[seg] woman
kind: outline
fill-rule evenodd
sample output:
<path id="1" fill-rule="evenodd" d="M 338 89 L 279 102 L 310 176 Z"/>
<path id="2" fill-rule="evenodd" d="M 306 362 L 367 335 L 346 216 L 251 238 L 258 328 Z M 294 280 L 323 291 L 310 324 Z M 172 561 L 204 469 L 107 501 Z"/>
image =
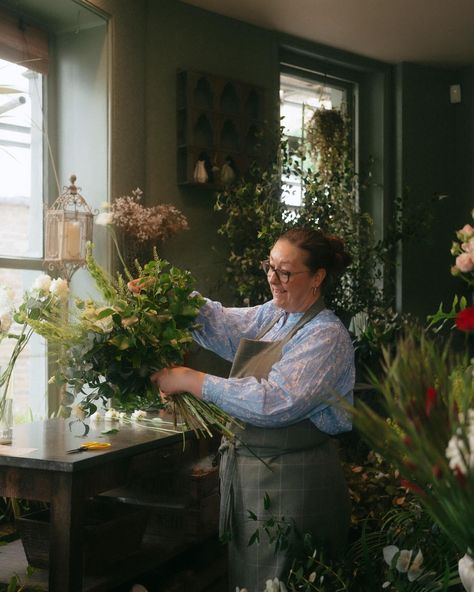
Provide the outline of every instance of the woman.
<path id="1" fill-rule="evenodd" d="M 154 374 L 152 379 L 166 396 L 185 391 L 212 402 L 245 423 L 245 428 L 234 442 L 225 441 L 221 447 L 221 534 L 230 535 L 229 550 L 230 591 L 243 586 L 250 592 L 261 592 L 268 578 L 284 579 L 288 574 L 300 535 L 311 533 L 314 542 L 324 545 L 332 555 L 343 549 L 349 521 L 348 495 L 335 444 L 329 436 L 351 429 L 349 415 L 331 404 L 339 395 L 351 400 L 354 381 L 353 347 L 347 331 L 335 315 L 325 307 L 323 295 L 325 287 L 351 262 L 341 240 L 316 230 L 299 228 L 288 231 L 278 239 L 262 266 L 267 275 L 273 299 L 265 304 L 249 308 L 227 308 L 208 300 L 201 310 L 197 320 L 202 328 L 194 336 L 197 342 L 233 363 L 229 379 L 221 378 L 183 367 L 164 369 Z M 248 546 L 249 539 L 261 523 L 250 520 L 248 510 L 256 514 L 259 521 L 274 517 L 295 525 L 290 537 L 293 544 L 290 552 L 275 552 L 274 546 L 262 536 L 257 544 Z M 271 507 L 265 512 L 263 499 L 267 494 Z"/>

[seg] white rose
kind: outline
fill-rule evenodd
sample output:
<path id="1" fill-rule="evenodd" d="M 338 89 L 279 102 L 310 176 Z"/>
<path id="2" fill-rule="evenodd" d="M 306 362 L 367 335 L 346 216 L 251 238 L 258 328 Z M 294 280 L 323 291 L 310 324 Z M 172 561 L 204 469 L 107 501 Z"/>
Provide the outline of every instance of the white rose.
<path id="1" fill-rule="evenodd" d="M 50 290 L 51 282 L 52 284 L 52 279 L 49 275 L 45 274 L 42 274 L 36 278 L 33 284 L 33 289 L 46 292 Z"/>
<path id="2" fill-rule="evenodd" d="M 98 214 L 95 220 L 95 224 L 103 226 L 107 226 L 113 224 L 113 220 L 114 216 L 113 213 L 109 212 L 103 212 L 99 214 Z"/>
<path id="3" fill-rule="evenodd" d="M 67 299 L 69 292 L 69 288 L 67 280 L 60 278 L 52 280 L 49 289 L 50 292 L 61 300 L 63 301 Z"/>
<path id="4" fill-rule="evenodd" d="M 146 418 L 147 414 L 147 412 L 142 410 L 135 410 L 131 415 L 131 419 L 136 421 L 140 421 Z"/>
<path id="5" fill-rule="evenodd" d="M 0 332 L 3 333 L 7 333 L 9 330 L 11 326 L 12 322 L 12 316 L 10 311 L 8 310 L 2 310 L 4 311 L 0 311 Z"/>

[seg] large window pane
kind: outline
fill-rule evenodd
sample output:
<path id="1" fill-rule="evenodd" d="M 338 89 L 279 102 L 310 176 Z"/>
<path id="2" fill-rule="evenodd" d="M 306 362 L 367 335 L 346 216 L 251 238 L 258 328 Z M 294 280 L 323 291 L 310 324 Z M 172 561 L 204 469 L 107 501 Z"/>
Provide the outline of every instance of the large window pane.
<path id="1" fill-rule="evenodd" d="M 15 257 L 42 258 L 43 207 L 42 186 L 42 76 L 23 67 L 0 59 L 0 87 L 13 88 L 22 92 L 13 94 L 0 94 L 0 182 L 0 257 Z"/>

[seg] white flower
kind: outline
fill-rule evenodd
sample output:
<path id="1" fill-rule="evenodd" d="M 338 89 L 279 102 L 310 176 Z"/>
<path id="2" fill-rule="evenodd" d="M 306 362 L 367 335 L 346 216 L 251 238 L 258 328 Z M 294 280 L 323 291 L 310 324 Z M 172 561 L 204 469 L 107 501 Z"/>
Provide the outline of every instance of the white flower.
<path id="1" fill-rule="evenodd" d="M 390 545 L 383 548 L 383 556 L 386 563 L 390 566 L 395 555 L 399 552 L 399 548 L 394 545 Z"/>
<path id="2" fill-rule="evenodd" d="M 396 569 L 401 573 L 407 573 L 409 568 L 413 552 L 414 551 L 405 549 L 400 551 L 396 564 Z"/>
<path id="3" fill-rule="evenodd" d="M 287 588 L 283 582 L 278 580 L 279 579 L 275 577 L 273 580 L 269 579 L 266 582 L 266 587 L 264 591 L 265 592 L 287 592 Z"/>
<path id="4" fill-rule="evenodd" d="M 49 289 L 50 292 L 62 301 L 65 301 L 68 297 L 69 292 L 69 288 L 67 280 L 60 278 L 52 279 Z"/>
<path id="5" fill-rule="evenodd" d="M 407 573 L 407 577 L 410 582 L 415 580 L 422 574 L 423 553 L 419 550 L 412 562 L 413 550 L 402 549 L 401 551 L 396 545 L 389 545 L 383 548 L 383 556 L 386 563 L 391 566 L 394 559 L 397 556 L 395 567 L 399 573 Z M 384 585 L 383 587 L 388 587 Z"/>
<path id="6" fill-rule="evenodd" d="M 104 414 L 98 410 L 90 416 L 90 421 L 98 423 L 103 421 L 104 419 Z"/>
<path id="7" fill-rule="evenodd" d="M 382 585 L 382 589 L 386 589 L 387 588 L 390 586 L 390 581 L 385 581 Z"/>
<path id="8" fill-rule="evenodd" d="M 468 436 L 468 449 L 464 440 L 460 437 L 454 434 L 449 441 L 445 453 L 446 457 L 449 462 L 449 466 L 453 471 L 458 470 L 464 475 L 470 470 L 474 469 L 474 430 L 471 423 L 467 436 Z"/>
<path id="9" fill-rule="evenodd" d="M 52 284 L 52 279 L 49 275 L 45 274 L 41 274 L 41 275 L 37 277 L 33 283 L 32 288 L 39 291 L 43 292 L 47 292 L 50 290 L 51 282 Z"/>
<path id="10" fill-rule="evenodd" d="M 99 214 L 95 220 L 95 224 L 102 226 L 107 226 L 113 224 L 113 220 L 114 216 L 113 213 L 109 212 L 103 212 Z"/>
<path id="11" fill-rule="evenodd" d="M 135 410 L 131 415 L 131 419 L 135 421 L 140 421 L 146 418 L 147 414 L 147 412 L 142 410 Z"/>
<path id="12" fill-rule="evenodd" d="M 458 569 L 460 578 L 466 592 L 474 592 L 474 561 L 470 555 L 466 554 L 458 561 Z"/>
<path id="13" fill-rule="evenodd" d="M 119 411 L 113 408 L 109 408 L 105 413 L 104 418 L 107 421 L 116 421 L 120 420 L 120 415 Z"/>
<path id="14" fill-rule="evenodd" d="M 3 309 L 5 310 L 0 310 L 0 333 L 8 333 L 12 323 L 12 315 L 10 310 L 9 310 Z"/>
<path id="15" fill-rule="evenodd" d="M 419 578 L 423 571 L 422 567 L 423 559 L 423 555 L 420 549 L 411 564 L 408 570 L 408 581 L 412 582 Z"/>

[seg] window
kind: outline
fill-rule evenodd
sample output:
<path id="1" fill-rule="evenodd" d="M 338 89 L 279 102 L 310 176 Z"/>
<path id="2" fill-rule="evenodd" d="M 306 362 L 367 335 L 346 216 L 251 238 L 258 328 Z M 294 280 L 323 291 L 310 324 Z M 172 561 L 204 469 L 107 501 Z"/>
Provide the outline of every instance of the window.
<path id="1" fill-rule="evenodd" d="M 0 285 L 12 288 L 17 305 L 25 290 L 30 288 L 35 277 L 41 273 L 43 252 L 43 126 L 42 115 L 43 75 L 27 68 L 23 65 L 0 59 L 0 88 L 14 90 L 19 92 L 0 94 L 0 207 Z M 17 362 L 9 391 L 14 400 L 14 413 L 16 420 L 46 415 L 47 368 L 45 343 L 36 336 L 30 342 Z M 9 339 L 0 343 L 0 368 L 5 368 L 14 345 L 13 340 Z"/>
<path id="2" fill-rule="evenodd" d="M 303 158 L 300 159 L 299 163 L 303 170 L 317 170 L 317 164 L 311 156 L 306 138 L 305 128 L 317 109 L 337 109 L 347 113 L 351 100 L 350 86 L 346 83 L 308 73 L 307 75 L 282 72 L 280 76 L 280 114 L 282 118 L 283 134 L 288 141 L 291 149 L 299 152 Z M 300 177 L 296 175 L 283 176 L 282 198 L 287 205 L 295 207 L 301 205 L 304 193 L 303 185 Z"/>

